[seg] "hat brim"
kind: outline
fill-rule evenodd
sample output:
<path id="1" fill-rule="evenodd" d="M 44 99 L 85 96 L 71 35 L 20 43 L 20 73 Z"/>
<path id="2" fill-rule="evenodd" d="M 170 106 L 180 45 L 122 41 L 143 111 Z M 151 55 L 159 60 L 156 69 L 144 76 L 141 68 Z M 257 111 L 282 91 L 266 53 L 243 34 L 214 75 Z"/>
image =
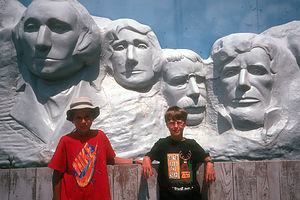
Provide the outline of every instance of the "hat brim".
<path id="1" fill-rule="evenodd" d="M 73 120 L 73 115 L 75 110 L 86 109 L 90 109 L 91 111 L 91 112 L 93 119 L 97 118 L 99 116 L 100 112 L 100 111 L 99 107 L 88 107 L 85 105 L 81 106 L 77 106 L 76 108 L 71 109 L 66 112 L 67 118 L 66 118 L 67 120 L 72 122 Z"/>

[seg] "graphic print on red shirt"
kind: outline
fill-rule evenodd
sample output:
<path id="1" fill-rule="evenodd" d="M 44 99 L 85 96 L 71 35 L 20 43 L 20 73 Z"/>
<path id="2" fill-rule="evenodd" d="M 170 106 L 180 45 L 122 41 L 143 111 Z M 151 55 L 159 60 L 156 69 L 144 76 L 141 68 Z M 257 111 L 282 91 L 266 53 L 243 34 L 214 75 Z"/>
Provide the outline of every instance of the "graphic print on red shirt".
<path id="1" fill-rule="evenodd" d="M 96 147 L 92 146 L 87 143 L 85 143 L 84 147 L 83 147 L 74 160 L 72 164 L 72 165 L 74 169 L 74 175 L 77 183 L 79 187 L 86 187 L 92 179 L 96 162 L 97 150 L 98 144 L 96 144 Z"/>

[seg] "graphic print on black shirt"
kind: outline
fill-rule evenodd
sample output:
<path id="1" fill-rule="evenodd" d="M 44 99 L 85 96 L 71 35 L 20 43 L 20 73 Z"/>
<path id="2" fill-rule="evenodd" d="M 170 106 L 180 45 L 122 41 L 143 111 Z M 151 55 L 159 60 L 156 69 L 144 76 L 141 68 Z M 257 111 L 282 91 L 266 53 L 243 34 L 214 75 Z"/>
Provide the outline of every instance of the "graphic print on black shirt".
<path id="1" fill-rule="evenodd" d="M 181 150 L 179 153 L 167 153 L 168 173 L 169 180 L 171 184 L 172 185 L 176 187 L 171 187 L 175 190 L 180 190 L 187 191 L 185 190 L 190 190 L 194 187 L 191 186 L 193 173 L 192 164 L 190 159 L 192 155 L 192 153 L 189 149 L 188 153 L 184 154 Z"/>
<path id="2" fill-rule="evenodd" d="M 183 181 L 190 182 L 191 179 L 192 169 L 190 169 L 191 167 L 191 163 L 189 166 L 189 160 L 191 157 L 192 153 L 189 149 L 189 152 L 187 156 L 185 157 L 182 152 L 181 150 L 179 153 L 179 157 L 180 155 L 181 160 L 183 160 L 183 163 L 181 165 L 181 180 Z"/>
<path id="3" fill-rule="evenodd" d="M 145 155 L 149 156 L 152 160 L 156 160 L 160 162 L 158 170 L 158 182 L 160 191 L 160 195 L 168 197 L 172 194 L 177 195 L 191 194 L 195 195 L 195 193 L 200 194 L 200 189 L 199 184 L 196 178 L 196 171 L 198 166 L 209 154 L 205 152 L 203 148 L 194 140 L 186 138 L 184 141 L 176 141 L 174 140 L 170 136 L 161 139 L 155 143 L 150 152 Z"/>

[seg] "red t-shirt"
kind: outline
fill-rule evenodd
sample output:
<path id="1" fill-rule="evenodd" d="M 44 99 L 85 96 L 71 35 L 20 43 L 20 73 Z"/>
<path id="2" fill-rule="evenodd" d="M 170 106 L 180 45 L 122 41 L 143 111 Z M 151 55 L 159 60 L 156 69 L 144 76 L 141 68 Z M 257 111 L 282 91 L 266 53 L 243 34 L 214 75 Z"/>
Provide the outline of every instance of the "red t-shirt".
<path id="1" fill-rule="evenodd" d="M 106 135 L 102 131 L 98 130 L 98 131 L 85 136 L 82 136 L 75 133 L 69 133 L 61 138 L 54 154 L 48 166 L 48 167 L 64 173 L 61 185 L 61 199 L 74 200 L 84 200 L 88 199 L 95 200 L 99 199 L 104 200 L 111 200 L 107 170 L 107 161 L 113 160 L 115 156 L 115 153 Z"/>

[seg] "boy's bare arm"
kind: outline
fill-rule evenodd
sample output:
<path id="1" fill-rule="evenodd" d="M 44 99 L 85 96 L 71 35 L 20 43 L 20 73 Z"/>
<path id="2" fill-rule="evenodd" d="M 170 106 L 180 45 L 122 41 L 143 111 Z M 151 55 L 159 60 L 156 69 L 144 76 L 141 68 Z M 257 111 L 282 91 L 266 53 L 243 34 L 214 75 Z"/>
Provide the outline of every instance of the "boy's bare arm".
<path id="1" fill-rule="evenodd" d="M 216 180 L 216 177 L 214 169 L 214 165 L 210 156 L 209 156 L 204 159 L 204 160 L 206 164 L 205 171 L 205 177 L 206 183 L 212 184 L 211 183 Z"/>
<path id="2" fill-rule="evenodd" d="M 150 157 L 146 156 L 143 158 L 142 165 L 142 174 L 145 178 L 149 178 L 150 175 L 151 177 L 153 173 L 152 170 L 152 163 Z"/>
<path id="3" fill-rule="evenodd" d="M 60 172 L 56 170 L 55 171 L 54 169 L 52 178 L 53 194 L 53 200 L 60 200 L 61 198 L 61 182 L 63 174 L 63 173 Z"/>
<path id="4" fill-rule="evenodd" d="M 125 158 L 115 157 L 114 160 L 114 164 L 142 164 L 142 160 L 135 159 L 129 158 Z"/>

